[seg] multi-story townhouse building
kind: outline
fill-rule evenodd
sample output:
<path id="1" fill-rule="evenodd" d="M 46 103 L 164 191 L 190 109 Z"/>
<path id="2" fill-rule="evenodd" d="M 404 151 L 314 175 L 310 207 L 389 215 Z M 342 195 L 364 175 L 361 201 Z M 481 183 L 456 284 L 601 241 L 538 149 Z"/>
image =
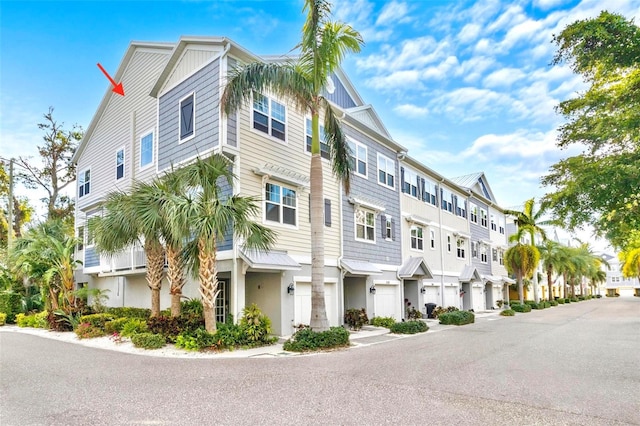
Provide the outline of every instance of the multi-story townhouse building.
<path id="1" fill-rule="evenodd" d="M 504 300 L 508 295 L 506 286 L 513 283 L 512 279 L 508 277 L 507 271 L 504 265 L 504 254 L 508 246 L 506 223 L 507 219 L 503 209 L 498 205 L 484 173 L 480 172 L 453 178 L 452 180 L 467 190 L 469 215 L 468 220 L 471 237 L 471 263 L 481 275 L 481 280 L 473 283 L 470 304 L 474 310 L 496 309 L 498 300 Z"/>

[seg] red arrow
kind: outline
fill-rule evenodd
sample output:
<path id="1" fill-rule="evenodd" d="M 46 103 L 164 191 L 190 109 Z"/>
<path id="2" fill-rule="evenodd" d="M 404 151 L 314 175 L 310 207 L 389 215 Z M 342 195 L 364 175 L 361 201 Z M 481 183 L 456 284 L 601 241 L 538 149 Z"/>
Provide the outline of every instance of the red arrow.
<path id="1" fill-rule="evenodd" d="M 116 83 L 113 79 L 101 65 L 100 63 L 96 63 L 99 68 L 105 75 L 110 82 L 114 87 L 112 90 L 113 92 L 118 94 L 122 96 L 124 96 L 124 90 L 121 82 L 116 84 Z"/>

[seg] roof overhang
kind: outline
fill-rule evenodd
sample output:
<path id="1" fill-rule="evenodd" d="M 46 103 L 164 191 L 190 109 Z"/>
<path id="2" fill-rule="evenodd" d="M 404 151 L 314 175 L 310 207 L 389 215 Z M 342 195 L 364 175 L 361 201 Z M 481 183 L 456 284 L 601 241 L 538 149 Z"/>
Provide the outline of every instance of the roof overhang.
<path id="1" fill-rule="evenodd" d="M 433 278 L 432 272 L 422 257 L 409 257 L 404 263 L 401 267 L 398 272 L 398 278 L 424 277 L 430 279 Z"/>
<path id="2" fill-rule="evenodd" d="M 351 275 L 379 275 L 383 272 L 373 264 L 367 261 L 362 261 L 350 259 L 342 259 L 340 263 L 341 268 Z"/>
<path id="3" fill-rule="evenodd" d="M 471 265 L 465 265 L 465 266 L 459 276 L 459 282 L 468 282 L 481 281 L 482 278 L 478 271 L 476 267 Z"/>
<path id="4" fill-rule="evenodd" d="M 301 265 L 292 258 L 284 251 L 270 251 L 246 250 L 240 250 L 239 253 L 243 261 L 247 264 L 249 268 L 256 270 L 270 270 L 274 271 L 291 270 L 301 270 Z"/>

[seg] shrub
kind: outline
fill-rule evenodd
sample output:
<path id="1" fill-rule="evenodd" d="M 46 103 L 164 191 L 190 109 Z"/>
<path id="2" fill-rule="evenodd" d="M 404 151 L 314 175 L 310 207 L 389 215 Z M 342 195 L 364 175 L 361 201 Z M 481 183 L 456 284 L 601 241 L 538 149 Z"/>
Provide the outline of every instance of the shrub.
<path id="1" fill-rule="evenodd" d="M 98 313 L 96 314 L 84 315 L 80 317 L 80 323 L 88 323 L 95 327 L 100 328 L 104 330 L 105 329 L 105 325 L 108 321 L 112 321 L 114 319 L 113 315 L 106 313 Z"/>
<path id="2" fill-rule="evenodd" d="M 368 323 L 368 318 L 366 312 L 364 308 L 360 309 L 348 309 L 345 313 L 344 317 L 344 321 L 351 329 L 356 330 L 360 330 L 362 326 Z"/>
<path id="3" fill-rule="evenodd" d="M 199 316 L 203 316 L 203 306 L 201 300 L 197 299 L 192 299 L 181 302 L 181 315 L 187 315 L 191 314 Z"/>
<path id="4" fill-rule="evenodd" d="M 121 317 L 122 318 L 117 318 L 113 320 L 109 321 L 104 324 L 104 329 L 107 334 L 112 334 L 117 333 L 119 334 L 122 330 L 124 326 L 130 319 L 131 318 Z"/>
<path id="5" fill-rule="evenodd" d="M 288 340 L 282 345 L 285 351 L 302 352 L 339 347 L 344 347 L 349 345 L 349 332 L 345 329 L 341 327 L 331 327 L 329 330 L 321 332 L 314 332 L 313 330 L 305 328 L 297 332 Z"/>
<path id="6" fill-rule="evenodd" d="M 67 314 L 60 310 L 53 311 L 48 313 L 47 320 L 49 330 L 62 332 L 67 331 L 73 331 L 79 324 L 79 319 L 80 315 L 76 314 Z"/>
<path id="7" fill-rule="evenodd" d="M 462 311 L 458 310 L 453 312 L 444 313 L 439 316 L 440 324 L 451 325 L 463 325 L 467 324 L 474 323 L 475 319 L 475 315 L 471 312 L 467 311 Z"/>
<path id="8" fill-rule="evenodd" d="M 139 348 L 150 349 L 158 349 L 164 347 L 166 344 L 165 338 L 162 335 L 145 332 L 131 335 L 131 340 L 134 346 Z"/>
<path id="9" fill-rule="evenodd" d="M 580 295 L 577 297 L 578 301 L 582 301 L 586 300 L 586 297 L 584 295 Z"/>
<path id="10" fill-rule="evenodd" d="M 0 294 L 0 313 L 6 313 L 6 323 L 14 323 L 16 315 L 21 312 L 22 304 L 22 297 L 20 294 L 12 292 L 4 292 Z"/>
<path id="11" fill-rule="evenodd" d="M 410 320 L 422 319 L 422 312 L 418 310 L 414 308 L 416 307 L 412 307 L 408 309 L 407 310 L 407 318 Z"/>
<path id="12" fill-rule="evenodd" d="M 175 343 L 178 335 L 185 334 L 192 334 L 200 328 L 204 328 L 204 320 L 202 315 L 188 314 L 182 314 L 181 316 L 177 317 L 162 316 L 151 318 L 147 321 L 148 330 L 152 333 L 163 335 L 168 343 Z"/>
<path id="13" fill-rule="evenodd" d="M 196 351 L 201 350 L 205 348 L 215 346 L 217 342 L 216 335 L 208 332 L 204 328 L 200 328 L 191 334 L 182 334 L 177 336 L 175 345 L 177 347 L 192 351 Z"/>
<path id="14" fill-rule="evenodd" d="M 23 313 L 18 313 L 15 317 L 15 322 L 18 326 L 19 327 L 30 327 L 33 325 L 31 325 L 33 317 L 31 317 Z"/>
<path id="15" fill-rule="evenodd" d="M 556 300 L 557 304 L 565 304 L 565 299 L 563 298 L 559 298 Z"/>
<path id="16" fill-rule="evenodd" d="M 500 312 L 501 317 L 502 316 L 515 316 L 515 311 L 512 309 L 506 309 Z"/>
<path id="17" fill-rule="evenodd" d="M 151 313 L 150 309 L 139 308 L 129 307 L 111 307 L 105 310 L 115 318 L 120 318 L 125 317 L 130 318 L 134 318 L 146 320 L 150 317 Z"/>
<path id="18" fill-rule="evenodd" d="M 259 310 L 256 304 L 253 304 L 243 309 L 243 315 L 240 321 L 240 326 L 248 341 L 253 343 L 264 342 L 271 342 L 269 335 L 271 332 L 271 320 Z"/>
<path id="19" fill-rule="evenodd" d="M 531 312 L 531 306 L 527 304 L 522 305 L 517 303 L 515 303 L 511 305 L 511 308 L 513 311 L 522 313 Z"/>
<path id="20" fill-rule="evenodd" d="M 89 323 L 83 322 L 74 330 L 79 339 L 92 338 L 100 337 L 105 335 L 104 330 L 100 328 Z"/>
<path id="21" fill-rule="evenodd" d="M 549 303 L 549 307 L 554 306 L 558 306 L 559 302 L 555 300 L 551 300 L 551 301 L 545 303 Z"/>
<path id="22" fill-rule="evenodd" d="M 454 312 L 459 310 L 457 307 L 451 306 L 444 308 L 440 306 L 437 306 L 432 313 L 433 317 L 434 318 L 438 318 L 441 314 L 450 312 Z"/>
<path id="23" fill-rule="evenodd" d="M 603 297 L 602 296 L 601 294 L 597 294 L 595 297 L 599 299 Z"/>
<path id="24" fill-rule="evenodd" d="M 226 348 L 233 348 L 250 344 L 249 343 L 246 336 L 241 327 L 231 322 L 225 323 L 217 323 L 217 330 L 215 334 L 216 346 L 221 349 Z"/>
<path id="25" fill-rule="evenodd" d="M 565 305 L 566 304 L 567 304 L 571 303 L 571 299 L 569 298 L 564 298 Z"/>
<path id="26" fill-rule="evenodd" d="M 391 317 L 374 317 L 370 322 L 372 326 L 389 328 L 392 326 L 396 323 L 395 319 Z"/>
<path id="27" fill-rule="evenodd" d="M 572 297 L 571 300 L 571 302 L 579 302 L 580 300 L 576 297 Z"/>
<path id="28" fill-rule="evenodd" d="M 147 322 L 143 320 L 134 318 L 130 318 L 123 326 L 120 334 L 125 337 L 132 337 L 136 334 L 148 332 Z"/>
<path id="29" fill-rule="evenodd" d="M 428 327 L 425 322 L 418 320 L 412 321 L 400 322 L 393 324 L 390 328 L 391 333 L 400 334 L 414 334 L 428 331 Z"/>
<path id="30" fill-rule="evenodd" d="M 7 315 L 6 313 L 0 312 L 0 326 L 5 325 L 6 321 Z"/>

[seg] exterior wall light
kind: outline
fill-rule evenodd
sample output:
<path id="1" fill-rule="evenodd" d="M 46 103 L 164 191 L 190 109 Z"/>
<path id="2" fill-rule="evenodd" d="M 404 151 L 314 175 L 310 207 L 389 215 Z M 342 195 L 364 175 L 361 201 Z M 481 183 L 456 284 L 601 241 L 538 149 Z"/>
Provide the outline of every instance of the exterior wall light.
<path id="1" fill-rule="evenodd" d="M 293 295 L 295 290 L 294 284 L 292 283 L 290 283 L 287 288 L 287 292 L 289 295 Z"/>
<path id="2" fill-rule="evenodd" d="M 370 293 L 375 295 L 376 291 L 375 285 L 372 285 L 369 289 L 369 291 Z"/>
<path id="3" fill-rule="evenodd" d="M 420 292 L 421 294 L 425 294 L 426 292 L 426 287 L 422 286 L 424 287 L 421 287 Z"/>

